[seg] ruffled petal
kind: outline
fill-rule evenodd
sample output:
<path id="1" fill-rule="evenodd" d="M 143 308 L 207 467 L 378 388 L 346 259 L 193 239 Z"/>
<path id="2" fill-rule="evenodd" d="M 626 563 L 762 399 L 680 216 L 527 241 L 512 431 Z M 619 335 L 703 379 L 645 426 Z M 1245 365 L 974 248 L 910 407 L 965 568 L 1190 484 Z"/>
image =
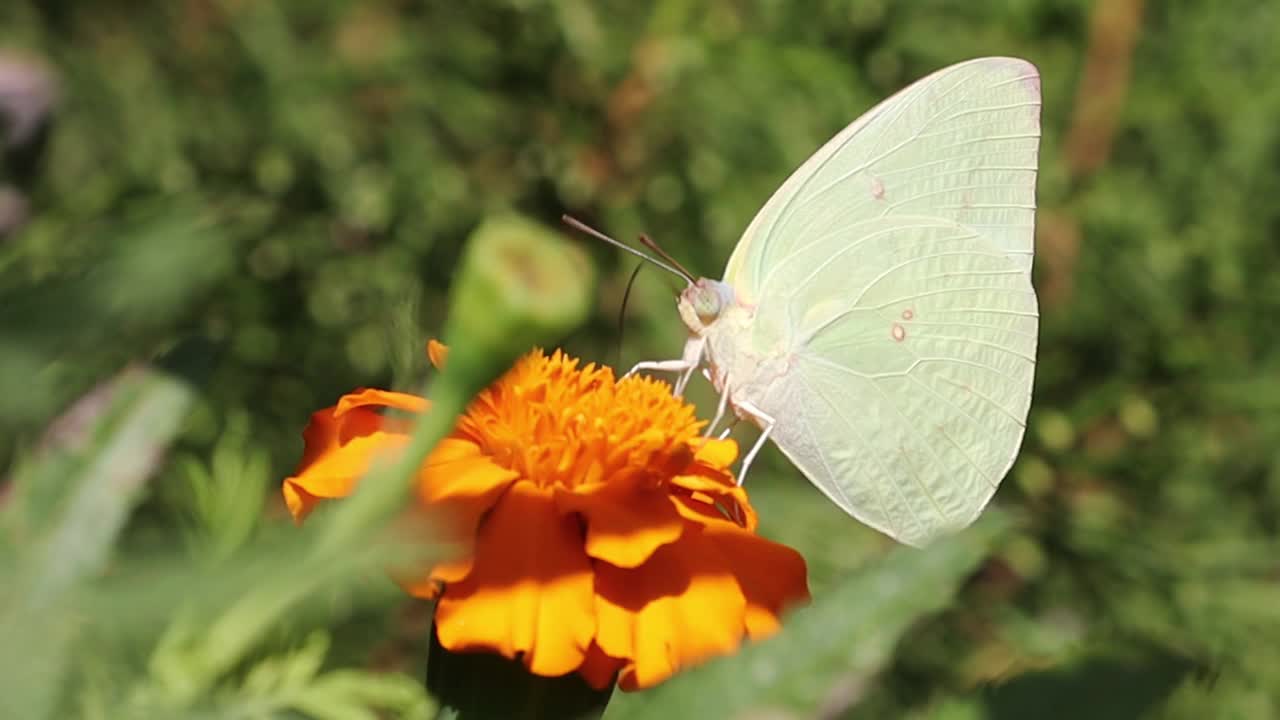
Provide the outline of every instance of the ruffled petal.
<path id="1" fill-rule="evenodd" d="M 497 465 L 472 441 L 456 438 L 445 438 L 433 449 L 419 475 L 418 496 L 427 507 L 447 519 L 452 530 L 464 536 L 473 536 L 482 515 L 489 510 L 518 476 L 517 472 Z"/>
<path id="2" fill-rule="evenodd" d="M 738 484 L 728 467 L 736 460 L 738 453 L 737 443 L 732 440 L 706 439 L 697 443 L 693 463 L 671 479 L 670 483 L 701 502 L 718 506 L 724 511 L 720 516 L 727 514 L 736 525 L 755 530 L 757 518 L 749 503 L 745 489 Z"/>
<path id="3" fill-rule="evenodd" d="M 557 489 L 554 497 L 561 512 L 581 514 L 587 527 L 585 551 L 590 557 L 604 561 L 616 567 L 633 568 L 645 562 L 660 547 L 678 539 L 685 527 L 668 493 L 660 488 L 645 489 L 632 484 L 602 483 L 589 492 Z"/>
<path id="4" fill-rule="evenodd" d="M 739 646 L 745 630 L 746 601 L 734 577 L 716 547 L 704 537 L 700 527 L 689 523 L 679 541 L 660 547 L 647 562 L 635 569 L 620 569 L 602 562 L 596 562 L 596 587 L 597 643 L 607 655 L 629 659 L 620 676 L 620 686 L 628 690 L 653 686 L 679 670 L 713 656 L 731 653 Z"/>
<path id="5" fill-rule="evenodd" d="M 747 604 L 745 622 L 747 631 L 752 640 L 767 637 L 779 628 L 781 615 L 788 610 L 809 601 L 810 597 L 807 581 L 807 568 L 804 558 L 795 550 L 735 527 L 718 526 L 705 528 L 704 533 L 708 541 L 714 544 L 736 578 Z"/>
<path id="6" fill-rule="evenodd" d="M 376 459 L 387 456 L 406 445 L 409 438 L 401 434 L 375 431 L 328 450 L 316 458 L 296 475 L 285 479 L 284 484 L 285 499 L 296 520 L 301 520 L 314 506 L 317 500 L 344 497 L 350 494 L 358 481 L 368 470 Z"/>
<path id="7" fill-rule="evenodd" d="M 525 482 L 512 485 L 479 529 L 475 565 L 466 578 L 446 588 L 436 609 L 437 633 L 442 646 L 451 651 L 493 651 L 510 658 L 521 657 L 529 671 L 542 676 L 559 676 L 576 670 L 584 663 L 596 629 L 592 598 L 593 587 L 591 565 L 582 548 L 582 537 L 576 518 L 558 513 L 550 492 Z"/>
<path id="8" fill-rule="evenodd" d="M 403 574 L 396 580 L 408 594 L 426 599 L 435 599 L 442 584 L 458 582 L 469 574 L 474 564 L 474 542 L 479 521 L 503 495 L 519 474 L 494 464 L 472 441 L 456 438 L 445 438 L 433 450 L 419 474 L 417 492 L 425 510 L 434 517 L 444 536 L 443 540 L 455 543 L 454 552 L 425 571 L 415 574 Z"/>
<path id="9" fill-rule="evenodd" d="M 757 525 L 757 517 L 749 502 L 745 489 L 737 485 L 731 476 L 726 473 L 721 477 L 713 474 L 684 474 L 671 479 L 670 485 L 684 491 L 672 494 L 678 500 L 677 509 L 688 519 L 705 524 L 726 524 L 754 531 Z"/>
<path id="10" fill-rule="evenodd" d="M 364 408 L 338 415 L 336 405 L 312 413 L 308 426 L 303 430 L 304 450 L 299 465 L 299 471 L 313 463 L 320 457 L 353 438 L 367 435 L 381 428 L 382 420 L 381 415 Z"/>
<path id="11" fill-rule="evenodd" d="M 299 523 L 314 510 L 321 499 L 309 493 L 287 477 L 282 486 L 282 491 L 286 506 L 292 517 Z"/>
<path id="12" fill-rule="evenodd" d="M 428 400 L 419 396 L 403 393 L 372 388 L 365 388 L 341 397 L 334 411 L 334 416 L 340 416 L 354 409 L 372 406 L 392 408 L 412 413 L 421 413 L 429 409 L 430 404 Z"/>

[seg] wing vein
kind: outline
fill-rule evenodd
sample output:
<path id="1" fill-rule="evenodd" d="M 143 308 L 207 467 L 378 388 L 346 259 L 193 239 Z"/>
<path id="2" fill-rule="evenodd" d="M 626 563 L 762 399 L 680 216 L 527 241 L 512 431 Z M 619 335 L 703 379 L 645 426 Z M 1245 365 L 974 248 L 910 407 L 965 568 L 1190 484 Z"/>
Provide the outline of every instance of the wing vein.
<path id="1" fill-rule="evenodd" d="M 945 340 L 962 342 L 990 348 L 1005 352 L 1020 359 L 1025 360 L 1033 364 L 1035 363 L 1034 357 L 1025 354 L 1011 348 L 1006 347 L 997 343 L 977 339 L 938 335 L 927 335 L 922 339 L 937 340 Z"/>
<path id="2" fill-rule="evenodd" d="M 855 424 L 851 422 L 838 407 L 822 394 L 814 392 L 812 386 L 801 376 L 801 381 L 813 395 L 823 400 L 828 406 L 851 430 L 857 437 L 858 442 L 867 450 L 869 456 L 873 458 L 887 479 L 892 478 L 893 474 L 878 453 L 873 450 Z M 914 519 L 918 527 L 923 530 L 925 526 L 915 508 L 911 505 L 901 487 L 895 483 L 889 482 L 903 504 Z M 873 482 L 871 487 L 875 488 L 886 524 L 890 522 L 891 518 L 880 490 Z M 831 472 L 832 483 L 839 488 L 835 474 Z M 830 467 L 823 458 L 824 466 L 830 474 Z M 841 495 L 848 501 L 847 496 L 840 487 Z"/>
<path id="3" fill-rule="evenodd" d="M 905 448 L 899 445 L 899 450 L 902 454 L 904 463 L 912 468 L 912 476 L 921 491 L 929 500 L 935 512 L 945 524 L 950 518 L 942 509 L 929 486 L 925 483 L 918 470 L 910 461 Z M 897 415 L 904 425 L 909 434 L 914 428 L 911 422 L 888 393 L 875 380 L 870 383 Z M 930 444 L 921 440 L 921 443 L 932 457 L 937 468 L 945 474 L 946 467 L 941 458 Z"/>
<path id="4" fill-rule="evenodd" d="M 1031 101 L 1001 105 L 986 106 L 978 108 L 972 108 L 967 110 L 963 110 L 941 119 L 941 122 L 946 122 L 961 117 L 978 113 L 995 112 L 1026 107 L 1041 107 L 1041 102 L 1037 100 Z"/>
<path id="5" fill-rule="evenodd" d="M 919 228 L 941 227 L 936 221 L 916 224 L 894 226 L 865 235 L 828 258 L 818 270 L 844 253 L 854 250 L 866 242 L 886 234 Z M 809 249 L 821 243 L 836 237 L 849 231 L 849 227 L 844 227 L 822 236 L 796 250 L 793 254 L 800 255 Z M 762 289 L 768 287 L 769 282 L 775 274 L 780 262 L 766 274 L 758 286 Z M 947 223 L 948 226 L 955 226 L 955 223 Z M 859 221 L 851 224 L 856 225 L 863 221 Z M 817 273 L 816 269 L 809 277 Z"/>
<path id="6" fill-rule="evenodd" d="M 988 329 L 1022 336 L 1034 339 L 1038 338 L 1038 334 L 996 325 L 990 325 L 979 323 L 971 323 L 957 322 L 953 323 L 912 320 L 905 323 L 906 327 L 925 326 L 931 327 L 935 326 L 950 327 L 964 327 L 978 329 Z"/>
<path id="7" fill-rule="evenodd" d="M 913 300 L 917 300 L 922 298 L 958 292 L 998 291 L 1004 293 L 1012 293 L 1034 296 L 1034 290 L 1020 290 L 986 287 L 962 287 L 960 288 L 947 288 L 924 292 L 886 302 L 876 306 L 872 306 L 864 309 L 882 309 L 889 306 L 900 304 Z"/>
<path id="8" fill-rule="evenodd" d="M 882 216 L 906 203 L 918 201 L 924 198 L 950 193 L 1001 188 L 1012 188 L 1019 189 L 1025 186 L 1014 183 L 995 183 L 987 184 L 952 187 L 947 187 L 911 196 L 888 205 L 881 214 Z M 931 180 L 941 176 L 931 176 Z"/>
<path id="9" fill-rule="evenodd" d="M 1039 318 L 1038 312 L 1030 311 L 1024 311 L 988 308 L 945 308 L 945 309 L 933 311 L 940 313 L 983 313 L 1005 315 L 1020 317 L 1024 317 Z"/>
<path id="10" fill-rule="evenodd" d="M 980 432 L 986 430 L 985 425 L 972 416 L 969 412 L 913 375 L 906 376 L 921 387 L 929 391 L 932 395 L 948 405 L 968 419 Z M 964 447 L 948 434 L 943 426 L 939 425 L 938 430 L 961 454 L 988 484 L 991 488 L 996 489 L 999 483 L 980 467 Z"/>
<path id="11" fill-rule="evenodd" d="M 942 375 L 932 375 L 937 379 L 964 390 L 985 401 L 1010 419 L 1021 428 L 1025 429 L 1026 425 L 1024 420 L 1020 419 L 1013 413 L 990 397 L 970 387 L 959 384 Z"/>
<path id="12" fill-rule="evenodd" d="M 821 357 L 806 354 L 801 356 L 811 362 L 863 379 L 875 379 L 889 377 L 901 377 L 907 375 L 920 365 L 933 362 L 943 362 L 970 366 L 982 369 L 1015 383 L 1023 382 L 1022 380 L 998 368 L 974 361 L 950 357 L 919 357 L 912 354 L 914 362 L 904 370 L 870 374 L 861 372 L 840 364 L 832 362 Z"/>
<path id="13" fill-rule="evenodd" d="M 910 258 L 888 268 L 867 283 L 855 298 L 848 303 L 851 309 L 877 284 L 894 273 L 915 263 L 943 257 L 956 256 L 968 256 L 981 255 L 1000 258 L 1005 256 L 1000 253 L 981 253 L 970 251 L 949 251 L 936 253 Z M 819 273 L 830 265 L 844 250 L 826 260 L 796 285 L 796 290 L 804 287 Z M 939 240 L 942 242 L 973 237 L 968 235 L 962 235 Z M 1021 269 L 1015 272 L 1022 273 Z M 942 276 L 929 276 L 933 278 Z M 794 290 L 790 296 L 794 296 Z"/>

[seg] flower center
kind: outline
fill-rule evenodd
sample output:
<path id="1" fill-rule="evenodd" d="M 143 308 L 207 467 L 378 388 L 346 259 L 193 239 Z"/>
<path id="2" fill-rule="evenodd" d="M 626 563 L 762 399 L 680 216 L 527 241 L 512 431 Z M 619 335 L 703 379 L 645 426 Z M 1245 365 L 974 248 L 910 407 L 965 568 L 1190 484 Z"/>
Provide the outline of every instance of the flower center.
<path id="1" fill-rule="evenodd" d="M 671 395 L 668 384 L 637 376 L 615 381 L 611 368 L 589 365 L 579 369 L 577 361 L 558 352 L 549 357 L 537 352 L 522 359 L 510 372 L 478 397 L 459 422 L 459 430 L 481 446 L 496 464 L 514 470 L 541 487 L 571 487 L 584 484 L 668 477 L 693 461 L 689 444 L 697 437 L 702 423 L 696 419 L 694 407 Z"/>

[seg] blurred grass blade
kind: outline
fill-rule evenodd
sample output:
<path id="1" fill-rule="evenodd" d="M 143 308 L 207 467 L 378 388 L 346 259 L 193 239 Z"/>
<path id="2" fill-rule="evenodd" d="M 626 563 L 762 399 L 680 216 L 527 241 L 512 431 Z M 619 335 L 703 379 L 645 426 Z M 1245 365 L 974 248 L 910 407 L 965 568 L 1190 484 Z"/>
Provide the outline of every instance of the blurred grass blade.
<path id="1" fill-rule="evenodd" d="M 836 712 L 856 704 L 861 689 L 887 663 L 898 640 L 917 619 L 944 608 L 1008 524 L 1004 518 L 991 512 L 985 519 L 967 531 L 922 551 L 899 546 L 877 563 L 846 578 L 809 607 L 797 611 L 785 620 L 780 635 L 744 649 L 739 654 L 680 675 L 644 695 L 643 700 L 628 702 L 629 696 L 617 697 L 606 718 L 650 718 L 685 717 L 714 718 L 765 717 L 765 708 L 778 710 L 778 717 L 810 717 L 821 712 Z"/>
<path id="2" fill-rule="evenodd" d="M 26 607 L 35 609 L 47 605 L 81 581 L 99 573 L 106 564 L 117 537 L 149 477 L 157 467 L 168 444 L 175 435 L 192 398 L 188 387 L 149 370 L 137 368 L 123 372 L 110 385 L 87 396 L 54 426 L 52 441 L 63 447 L 47 451 L 56 456 L 38 459 L 15 478 L 14 512 L 33 511 L 28 518 L 15 517 L 35 538 L 32 549 L 20 562 L 24 569 Z M 37 494 L 43 496 L 43 508 L 27 499 Z"/>
<path id="3" fill-rule="evenodd" d="M 14 546 L 30 548 L 15 556 L 16 577 L 0 594 L 0 717 L 48 718 L 56 709 L 77 623 L 73 622 L 71 595 L 87 580 L 102 573 L 129 514 L 183 418 L 192 397 L 186 387 L 147 369 L 131 369 L 81 400 L 51 427 L 43 450 L 18 471 L 4 516 L 4 529 L 11 538 L 28 540 Z"/>

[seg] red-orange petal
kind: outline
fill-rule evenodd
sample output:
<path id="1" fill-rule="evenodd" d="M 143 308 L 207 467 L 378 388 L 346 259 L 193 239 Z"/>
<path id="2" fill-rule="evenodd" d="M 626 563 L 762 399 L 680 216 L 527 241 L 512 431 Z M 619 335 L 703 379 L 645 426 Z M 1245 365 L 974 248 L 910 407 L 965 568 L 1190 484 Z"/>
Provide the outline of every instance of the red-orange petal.
<path id="1" fill-rule="evenodd" d="M 587 491 L 556 488 L 555 499 L 561 512 L 581 513 L 586 525 L 586 553 L 591 557 L 621 568 L 633 568 L 645 562 L 659 547 L 675 541 L 684 530 L 684 524 L 666 490 L 658 487 L 643 488 L 634 483 L 615 484 L 603 483 Z"/>
<path id="2" fill-rule="evenodd" d="M 649 687 L 663 681 L 673 673 L 708 658 L 733 652 L 739 646 L 745 631 L 746 602 L 737 582 L 714 545 L 708 542 L 697 525 L 689 524 L 679 541 L 660 547 L 646 563 L 635 569 L 623 570 L 601 562 L 596 562 L 596 587 L 597 643 L 607 655 L 629 659 L 621 673 L 619 684 L 626 690 Z"/>
<path id="3" fill-rule="evenodd" d="M 437 634 L 443 647 L 454 652 L 493 651 L 510 658 L 520 657 L 531 673 L 556 677 L 581 668 L 596 630 L 593 601 L 591 564 L 582 549 L 582 537 L 576 518 L 558 513 L 550 492 L 523 482 L 510 487 L 479 528 L 473 571 L 464 579 L 446 588 L 436 609 Z"/>
<path id="4" fill-rule="evenodd" d="M 579 673 L 590 686 L 597 690 L 604 690 L 614 683 L 618 672 L 624 664 L 624 660 L 607 656 L 594 641 L 588 649 L 586 657 L 579 669 Z"/>
<path id="5" fill-rule="evenodd" d="M 329 452 L 352 438 L 367 435 L 379 429 L 382 424 L 382 417 L 375 412 L 364 408 L 338 415 L 336 405 L 312 413 L 308 424 L 303 431 L 304 447 L 302 458 L 299 464 L 300 469 L 309 465 L 322 455 Z"/>
<path id="6" fill-rule="evenodd" d="M 285 499 L 296 519 L 300 520 L 315 505 L 314 500 L 344 497 L 350 494 L 358 481 L 369 469 L 375 460 L 388 456 L 403 447 L 409 438 L 401 434 L 376 431 L 370 434 L 355 438 L 318 456 L 296 475 L 285 479 Z"/>
<path id="7" fill-rule="evenodd" d="M 348 394 L 341 397 L 334 411 L 334 416 L 340 416 L 354 409 L 372 406 L 393 408 L 407 412 L 416 413 L 425 412 L 430 406 L 429 401 L 422 397 L 410 394 L 371 388 L 364 388 Z"/>

